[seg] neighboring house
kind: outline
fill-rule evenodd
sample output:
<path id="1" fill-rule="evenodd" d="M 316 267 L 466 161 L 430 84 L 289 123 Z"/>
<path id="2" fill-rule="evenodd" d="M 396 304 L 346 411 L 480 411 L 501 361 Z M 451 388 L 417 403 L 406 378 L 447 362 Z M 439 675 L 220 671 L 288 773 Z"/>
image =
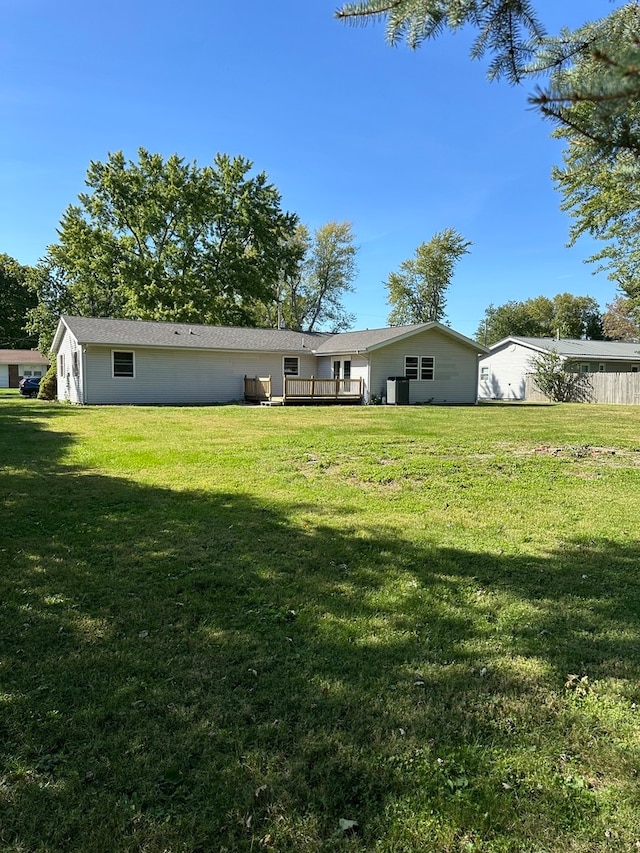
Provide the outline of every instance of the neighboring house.
<path id="1" fill-rule="evenodd" d="M 532 372 L 533 360 L 541 354 L 554 351 L 564 358 L 572 361 L 580 372 L 620 373 L 640 371 L 640 343 L 548 338 L 531 338 L 512 336 L 492 345 L 488 354 L 480 358 L 478 397 L 482 399 L 524 399 L 526 392 L 526 375 Z"/>
<path id="2" fill-rule="evenodd" d="M 340 334 L 300 333 L 285 329 L 232 328 L 188 324 L 88 318 L 64 316 L 60 319 L 52 347 L 58 365 L 57 399 L 86 404 L 195 404 L 239 400 L 244 398 L 245 377 L 271 377 L 271 395 L 283 395 L 285 377 L 313 377 L 356 381 L 363 403 L 385 394 L 388 377 L 406 376 L 409 380 L 410 403 L 475 403 L 477 399 L 478 357 L 488 349 L 438 322 Z"/>
<path id="3" fill-rule="evenodd" d="M 44 375 L 48 368 L 49 361 L 36 350 L 22 350 L 0 349 L 0 388 L 17 388 L 20 380 L 25 377 L 35 376 L 40 377 Z"/>

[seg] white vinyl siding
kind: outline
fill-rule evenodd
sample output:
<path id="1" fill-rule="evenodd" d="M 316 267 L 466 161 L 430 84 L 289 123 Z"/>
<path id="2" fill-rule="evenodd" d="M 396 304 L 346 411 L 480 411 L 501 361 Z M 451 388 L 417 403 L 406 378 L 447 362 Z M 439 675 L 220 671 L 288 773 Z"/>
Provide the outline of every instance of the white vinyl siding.
<path id="1" fill-rule="evenodd" d="M 66 331 L 61 342 L 57 358 L 57 399 L 76 403 L 84 403 L 82 365 L 82 350 L 74 336 Z M 75 369 L 77 365 L 77 373 Z"/>
<path id="2" fill-rule="evenodd" d="M 480 359 L 480 374 L 478 394 L 480 399 L 490 399 L 521 400 L 525 398 L 525 375 L 531 371 L 531 363 L 536 354 L 533 350 L 514 344 L 508 344 L 503 348 L 495 351 Z"/>
<path id="3" fill-rule="evenodd" d="M 424 375 L 428 376 L 433 367 L 433 379 L 417 378 L 410 380 L 409 403 L 475 403 L 477 398 L 478 368 L 478 354 L 473 348 L 434 328 L 417 333 L 406 340 L 396 342 L 370 352 L 370 394 L 386 396 L 386 383 L 390 376 L 406 375 L 407 364 L 405 360 L 408 354 L 418 359 L 418 369 L 422 375 L 423 365 L 420 360 L 424 357 Z"/>
<path id="4" fill-rule="evenodd" d="M 87 347 L 85 358 L 87 383 L 86 404 L 201 404 L 242 400 L 244 395 L 244 376 L 272 376 L 272 395 L 282 396 L 283 372 L 283 353 L 257 353 L 233 351 L 185 350 L 135 347 L 135 378 L 124 379 L 112 376 L 112 348 L 92 345 Z M 317 358 L 311 354 L 297 357 L 301 376 L 317 375 Z"/>

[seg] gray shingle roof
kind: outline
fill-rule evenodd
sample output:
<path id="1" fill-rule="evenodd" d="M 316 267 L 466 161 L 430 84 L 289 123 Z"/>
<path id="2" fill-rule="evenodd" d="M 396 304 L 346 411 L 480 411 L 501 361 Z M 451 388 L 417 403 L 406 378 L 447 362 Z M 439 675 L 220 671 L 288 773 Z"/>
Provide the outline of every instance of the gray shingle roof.
<path id="1" fill-rule="evenodd" d="M 81 344 L 99 344 L 121 346 L 171 347 L 175 348 L 277 352 L 288 351 L 295 352 L 310 351 L 318 347 L 329 336 L 321 333 L 302 333 L 284 329 L 264 329 L 241 327 L 223 327 L 165 322 L 125 320 L 65 316 L 61 319 Z"/>
<path id="2" fill-rule="evenodd" d="M 330 336 L 315 350 L 320 355 L 326 355 L 342 353 L 352 353 L 370 350 L 384 345 L 394 340 L 401 340 L 419 332 L 431 329 L 436 329 L 444 334 L 448 335 L 465 344 L 472 347 L 478 352 L 484 353 L 488 351 L 485 347 L 442 324 L 433 321 L 426 323 L 401 326 L 386 327 L 380 329 L 346 332 Z"/>
<path id="3" fill-rule="evenodd" d="M 571 358 L 580 359 L 623 360 L 640 361 L 640 342 L 622 342 L 553 338 L 534 338 L 513 336 L 493 345 L 489 350 L 493 351 L 510 342 L 516 342 L 535 349 L 548 351 L 555 350 L 560 355 Z"/>
<path id="4" fill-rule="evenodd" d="M 432 328 L 452 337 L 482 353 L 488 352 L 483 346 L 437 322 L 331 334 L 327 333 L 303 333 L 285 329 L 263 329 L 243 327 L 225 327 L 165 322 L 63 316 L 61 320 L 81 344 L 138 347 L 142 346 L 235 351 L 313 353 L 324 355 L 364 352 Z M 59 344 L 60 326 L 53 344 L 55 350 Z"/>

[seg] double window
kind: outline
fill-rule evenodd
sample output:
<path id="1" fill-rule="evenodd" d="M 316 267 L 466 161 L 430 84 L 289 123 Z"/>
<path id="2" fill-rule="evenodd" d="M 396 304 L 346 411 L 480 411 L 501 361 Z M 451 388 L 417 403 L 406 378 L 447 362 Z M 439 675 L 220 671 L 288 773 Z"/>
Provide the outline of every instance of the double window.
<path id="1" fill-rule="evenodd" d="M 435 379 L 435 357 L 431 356 L 405 356 L 405 368 L 404 373 L 405 377 L 411 380 L 423 380 L 430 381 Z"/>
<path id="2" fill-rule="evenodd" d="M 118 351 L 114 350 L 112 353 L 112 360 L 113 378 L 129 377 L 132 378 L 135 376 L 135 359 L 133 351 Z"/>

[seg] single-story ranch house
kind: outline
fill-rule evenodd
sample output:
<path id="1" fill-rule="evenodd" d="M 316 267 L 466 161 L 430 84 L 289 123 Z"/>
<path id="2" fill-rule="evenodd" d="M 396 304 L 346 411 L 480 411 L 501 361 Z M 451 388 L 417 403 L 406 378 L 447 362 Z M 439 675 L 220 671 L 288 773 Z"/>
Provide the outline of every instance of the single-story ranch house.
<path id="1" fill-rule="evenodd" d="M 533 338 L 512 336 L 493 344 L 489 349 L 489 354 L 481 355 L 478 392 L 479 399 L 502 399 L 523 400 L 526 395 L 526 375 L 532 372 L 532 362 L 538 355 L 554 351 L 564 358 L 572 361 L 580 372 L 619 373 L 640 371 L 640 343 L 548 338 Z"/>
<path id="2" fill-rule="evenodd" d="M 27 377 L 42 377 L 48 369 L 48 359 L 41 355 L 37 350 L 11 349 L 1 349 L 0 354 L 0 388 L 17 388 L 21 379 Z"/>
<path id="3" fill-rule="evenodd" d="M 478 356 L 489 352 L 485 347 L 438 322 L 335 334 L 297 332 L 285 329 L 232 328 L 188 324 L 62 316 L 51 348 L 57 359 L 57 399 L 83 404 L 200 404 L 248 399 L 285 402 L 307 401 L 368 402 L 386 395 L 389 377 L 404 377 L 403 388 L 409 387 L 409 403 L 477 403 Z"/>

